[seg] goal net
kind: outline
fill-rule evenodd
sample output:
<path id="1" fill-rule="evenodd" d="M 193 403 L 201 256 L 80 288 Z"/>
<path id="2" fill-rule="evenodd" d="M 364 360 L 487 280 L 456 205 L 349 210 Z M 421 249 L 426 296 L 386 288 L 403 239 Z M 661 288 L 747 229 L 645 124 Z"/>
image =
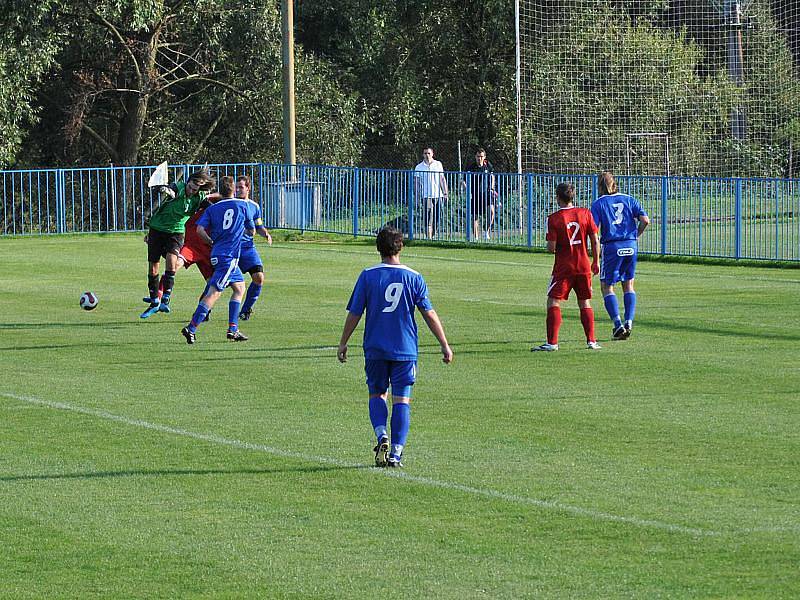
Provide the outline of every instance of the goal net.
<path id="1" fill-rule="evenodd" d="M 798 176 L 800 134 L 800 0 L 519 0 L 522 165 L 525 172 L 586 173 L 605 168 L 632 175 Z"/>

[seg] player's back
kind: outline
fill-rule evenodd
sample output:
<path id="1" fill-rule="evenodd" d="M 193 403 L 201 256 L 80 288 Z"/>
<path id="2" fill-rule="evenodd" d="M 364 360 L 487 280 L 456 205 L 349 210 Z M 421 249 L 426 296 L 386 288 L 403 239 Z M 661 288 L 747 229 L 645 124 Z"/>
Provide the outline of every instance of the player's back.
<path id="1" fill-rule="evenodd" d="M 591 210 L 596 223 L 600 229 L 602 243 L 627 240 L 637 240 L 638 217 L 645 213 L 637 199 L 629 195 L 621 193 L 616 193 L 598 197 L 593 203 Z"/>
<path id="2" fill-rule="evenodd" d="M 199 220 L 198 224 L 203 225 L 214 243 L 212 247 L 212 257 L 229 257 L 238 258 L 245 229 L 253 229 L 253 209 L 245 201 L 233 198 L 220 200 L 207 208 L 205 212 Z"/>
<path id="3" fill-rule="evenodd" d="M 349 311 L 359 314 L 366 312 L 364 339 L 365 357 L 369 359 L 404 360 L 416 360 L 418 335 L 414 314 L 416 306 L 429 311 L 432 307 L 427 296 L 427 289 L 424 279 L 420 274 L 404 265 L 394 265 L 382 263 L 362 271 L 348 306 Z"/>
<path id="4" fill-rule="evenodd" d="M 250 199 L 242 199 L 242 201 L 246 202 L 252 211 L 252 216 L 254 227 L 258 228 L 263 226 L 262 215 L 260 207 L 256 202 Z M 255 247 L 254 238 L 252 234 L 245 230 L 242 243 L 242 249 L 250 249 Z"/>
<path id="5" fill-rule="evenodd" d="M 587 208 L 570 206 L 571 207 L 562 208 L 548 216 L 548 223 L 547 240 L 556 242 L 556 256 L 553 270 L 553 274 L 559 277 L 565 277 L 576 274 L 591 273 L 591 268 L 588 253 L 588 240 L 590 235 L 597 232 L 597 228 L 591 212 Z"/>

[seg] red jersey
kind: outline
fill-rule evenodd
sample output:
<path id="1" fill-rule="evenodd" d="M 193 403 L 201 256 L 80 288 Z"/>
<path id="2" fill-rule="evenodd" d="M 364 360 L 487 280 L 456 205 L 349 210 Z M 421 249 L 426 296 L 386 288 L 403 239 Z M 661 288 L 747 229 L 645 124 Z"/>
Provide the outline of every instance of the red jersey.
<path id="1" fill-rule="evenodd" d="M 580 274 L 591 274 L 591 265 L 588 254 L 589 236 L 598 231 L 592 215 L 589 209 L 575 206 L 560 209 L 548 216 L 547 241 L 556 241 L 555 263 L 552 272 L 554 279 L 561 279 Z"/>
<path id="2" fill-rule="evenodd" d="M 185 224 L 184 245 L 196 249 L 210 248 L 199 236 L 196 229 L 198 220 L 203 214 L 208 206 L 208 203 L 204 202 Z"/>

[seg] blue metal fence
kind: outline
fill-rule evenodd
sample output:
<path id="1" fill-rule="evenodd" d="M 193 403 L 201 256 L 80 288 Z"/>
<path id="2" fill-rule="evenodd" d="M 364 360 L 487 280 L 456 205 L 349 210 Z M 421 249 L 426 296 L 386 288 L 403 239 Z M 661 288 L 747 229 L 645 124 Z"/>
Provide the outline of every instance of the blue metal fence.
<path id="1" fill-rule="evenodd" d="M 651 227 L 641 239 L 640 251 L 649 254 L 800 261 L 800 180 L 618 176 L 619 188 L 639 198 L 651 217 Z M 419 196 L 414 171 L 303 165 L 239 163 L 207 165 L 218 175 L 249 175 L 253 183 L 253 199 L 261 204 L 267 227 L 365 236 L 374 234 L 383 224 L 392 223 L 405 231 L 410 238 L 427 238 L 426 206 Z M 0 171 L 0 235 L 14 235 L 140 231 L 158 199 L 146 186 L 153 167 L 105 167 L 97 168 Z M 472 226 L 474 215 L 469 173 L 445 172 L 449 194 L 437 204 L 439 223 L 433 238 L 439 241 L 545 247 L 546 216 L 555 209 L 554 190 L 559 182 L 569 180 L 576 184 L 577 204 L 588 206 L 595 195 L 596 176 L 567 174 L 496 174 L 495 216 L 489 239 L 485 237 L 486 218 L 482 218 L 479 236 L 476 240 Z M 200 165 L 171 165 L 169 179 L 184 178 Z"/>

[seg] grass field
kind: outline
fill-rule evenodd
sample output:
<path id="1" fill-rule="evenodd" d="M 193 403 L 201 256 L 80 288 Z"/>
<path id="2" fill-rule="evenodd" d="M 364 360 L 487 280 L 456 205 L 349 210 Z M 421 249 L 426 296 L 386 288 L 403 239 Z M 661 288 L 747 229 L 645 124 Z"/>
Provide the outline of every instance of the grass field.
<path id="1" fill-rule="evenodd" d="M 640 262 L 638 321 L 631 340 L 613 343 L 601 300 L 595 302 L 602 352 L 585 351 L 575 301 L 565 309 L 559 353 L 530 354 L 544 336 L 544 296 L 552 259 L 545 254 L 412 246 L 404 251 L 405 262 L 423 273 L 456 354 L 454 364 L 442 365 L 437 344 L 421 323 L 421 353 L 404 471 L 373 469 L 359 328 L 346 366 L 334 358 L 347 300 L 360 269 L 378 261 L 371 245 L 352 242 L 279 242 L 261 250 L 267 264 L 267 285 L 253 320 L 241 324 L 251 341 L 235 345 L 224 341 L 226 302 L 200 329 L 196 346 L 187 346 L 178 331 L 191 315 L 203 283 L 195 270 L 178 273 L 173 314 L 139 320 L 145 288 L 145 247 L 138 235 L 0 239 L 3 267 L 0 300 L 0 530 L 2 598 L 178 598 L 794 598 L 800 596 L 800 271 Z M 88 288 L 101 297 L 97 311 L 80 311 L 77 298 Z"/>

